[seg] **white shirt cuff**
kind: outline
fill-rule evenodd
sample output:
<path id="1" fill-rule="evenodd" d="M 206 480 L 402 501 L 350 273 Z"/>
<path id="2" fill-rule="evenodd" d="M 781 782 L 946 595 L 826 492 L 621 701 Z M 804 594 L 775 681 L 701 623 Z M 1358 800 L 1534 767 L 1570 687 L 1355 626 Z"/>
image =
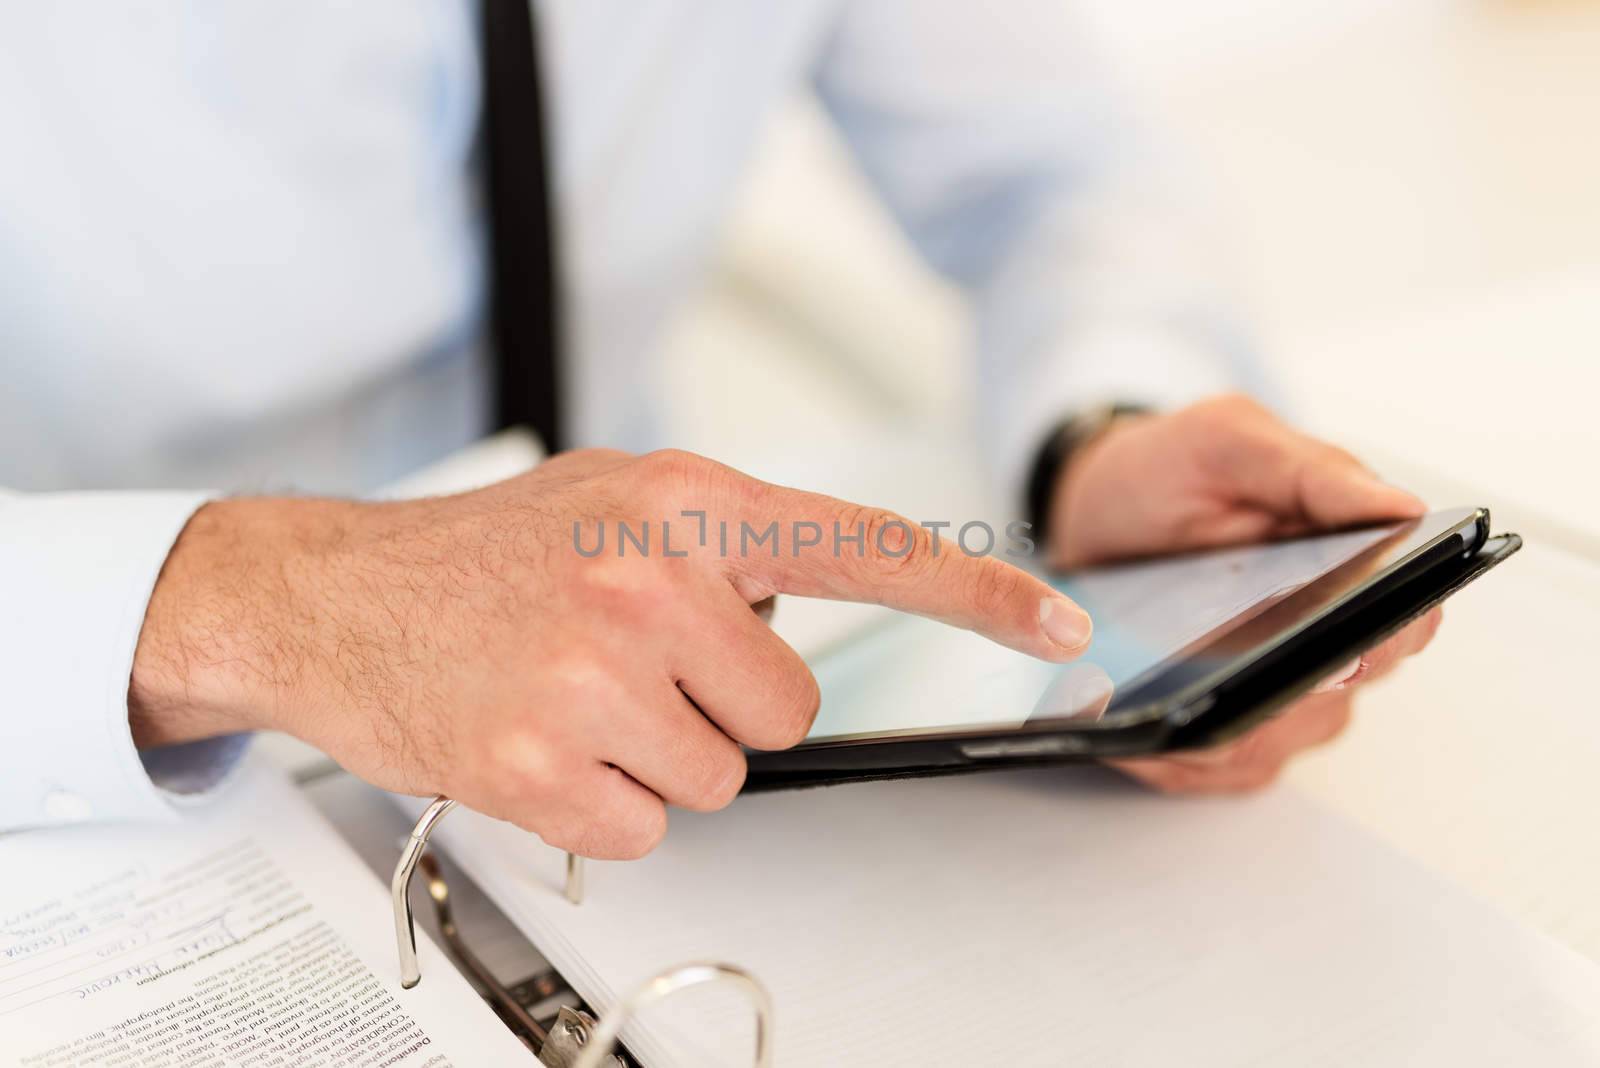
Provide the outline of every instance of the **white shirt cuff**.
<path id="1" fill-rule="evenodd" d="M 216 739 L 139 754 L 131 738 L 127 701 L 132 662 L 151 592 L 175 540 L 208 493 L 107 493 L 0 494 L 0 742 L 0 831 L 87 821 L 170 820 L 179 805 L 196 802 L 220 787 L 248 744 L 244 737 Z"/>

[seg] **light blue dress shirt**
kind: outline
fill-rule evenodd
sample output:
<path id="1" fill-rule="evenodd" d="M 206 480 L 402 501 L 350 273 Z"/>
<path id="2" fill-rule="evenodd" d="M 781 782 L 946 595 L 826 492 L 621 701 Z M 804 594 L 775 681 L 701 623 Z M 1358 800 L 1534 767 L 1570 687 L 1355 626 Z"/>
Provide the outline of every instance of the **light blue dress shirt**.
<path id="1" fill-rule="evenodd" d="M 25 492 L 0 497 L 0 827 L 167 814 L 174 789 L 205 788 L 215 776 L 160 762 L 155 786 L 127 737 L 126 678 L 148 593 L 173 538 L 208 490 L 365 491 L 472 440 L 486 429 L 481 212 L 472 166 L 479 91 L 472 4 L 463 0 L 232 0 L 225 4 L 63 1 L 0 7 L 0 370 L 0 484 Z M 879 194 L 928 262 L 969 294 L 979 329 L 973 353 L 986 448 L 999 478 L 1014 486 L 1049 425 L 1067 410 L 1113 398 L 1171 405 L 1251 381 L 1252 369 L 1175 172 L 1136 134 L 1062 0 L 553 0 L 540 4 L 570 326 L 570 403 L 578 444 L 657 447 L 661 328 L 703 277 L 725 207 L 770 115 L 797 88 L 813 88 Z"/>

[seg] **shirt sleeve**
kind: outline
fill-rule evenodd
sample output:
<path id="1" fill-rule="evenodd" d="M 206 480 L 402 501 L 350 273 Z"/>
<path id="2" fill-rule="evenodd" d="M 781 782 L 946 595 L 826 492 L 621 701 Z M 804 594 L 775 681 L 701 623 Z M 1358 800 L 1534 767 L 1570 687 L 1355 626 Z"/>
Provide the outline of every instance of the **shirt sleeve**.
<path id="1" fill-rule="evenodd" d="M 221 785 L 244 751 L 248 739 L 239 735 L 140 753 L 132 742 L 127 701 L 133 656 L 152 590 L 172 545 L 194 511 L 209 498 L 203 493 L 75 493 L 15 494 L 0 490 L 0 717 L 0 831 L 78 822 L 171 819 L 181 805 L 200 802 Z"/>
<path id="2" fill-rule="evenodd" d="M 1051 426 L 1068 413 L 1108 401 L 1170 408 L 1228 388 L 1270 393 L 1249 337 L 1240 324 L 1223 254 L 1191 174 L 1144 134 L 1117 87 L 1091 56 L 1070 5 L 1057 0 L 1007 0 L 987 5 L 961 0 L 861 0 L 843 7 L 815 68 L 816 90 L 869 178 L 927 262 L 966 291 L 975 319 L 981 430 L 993 475 L 1019 500 L 1029 465 Z"/>

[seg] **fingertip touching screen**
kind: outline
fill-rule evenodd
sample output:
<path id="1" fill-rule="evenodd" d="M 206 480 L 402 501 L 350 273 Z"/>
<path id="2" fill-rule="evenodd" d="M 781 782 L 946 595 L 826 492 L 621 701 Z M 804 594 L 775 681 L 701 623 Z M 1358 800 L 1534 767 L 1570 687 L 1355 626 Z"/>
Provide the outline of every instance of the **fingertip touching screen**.
<path id="1" fill-rule="evenodd" d="M 1407 522 L 1258 545 L 1250 545 L 1087 570 L 1051 578 L 1052 584 L 1089 611 L 1095 632 L 1086 654 L 1068 665 L 1050 664 L 1007 649 L 974 634 L 920 618 L 900 616 L 837 646 L 812 664 L 822 690 L 821 710 L 805 745 L 937 734 L 991 731 L 1053 723 L 1067 725 L 1109 722 L 1136 699 L 1141 708 L 1174 688 L 1206 678 L 1290 636 L 1367 584 L 1458 531 L 1464 548 L 1474 548 L 1475 509 L 1456 509 Z"/>

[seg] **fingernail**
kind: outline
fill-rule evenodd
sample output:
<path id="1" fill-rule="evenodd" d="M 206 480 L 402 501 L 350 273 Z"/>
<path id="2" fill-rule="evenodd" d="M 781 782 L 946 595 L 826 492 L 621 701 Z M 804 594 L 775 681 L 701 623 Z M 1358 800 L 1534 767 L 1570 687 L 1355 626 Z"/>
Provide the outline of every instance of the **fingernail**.
<path id="1" fill-rule="evenodd" d="M 1358 656 L 1327 676 L 1324 680 L 1315 687 L 1314 692 L 1330 692 L 1339 690 L 1354 681 L 1364 668 L 1363 658 Z"/>
<path id="2" fill-rule="evenodd" d="M 1056 645 L 1067 651 L 1077 651 L 1088 643 L 1092 630 L 1092 624 L 1087 614 L 1070 601 L 1060 597 L 1048 597 L 1041 600 L 1039 612 L 1040 624 L 1047 637 Z"/>

